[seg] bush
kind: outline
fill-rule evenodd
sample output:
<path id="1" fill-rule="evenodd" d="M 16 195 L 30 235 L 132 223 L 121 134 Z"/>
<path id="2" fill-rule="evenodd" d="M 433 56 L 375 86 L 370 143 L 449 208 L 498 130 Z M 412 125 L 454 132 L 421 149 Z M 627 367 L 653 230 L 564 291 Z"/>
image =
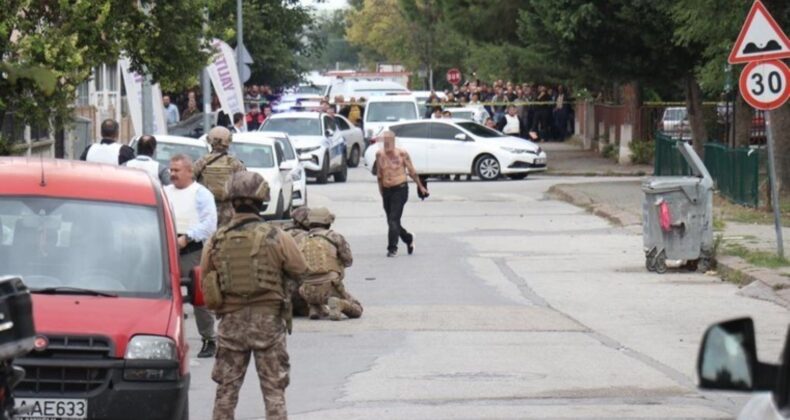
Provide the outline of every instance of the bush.
<path id="1" fill-rule="evenodd" d="M 10 143 L 5 139 L 1 137 L 0 138 L 0 156 L 8 156 L 12 155 L 12 147 Z"/>
<path id="2" fill-rule="evenodd" d="M 631 158 L 633 163 L 638 164 L 646 164 L 648 165 L 653 164 L 654 154 L 654 145 L 651 141 L 637 140 L 633 140 L 629 145 L 631 152 Z"/>
<path id="3" fill-rule="evenodd" d="M 606 144 L 602 150 L 602 154 L 605 158 L 610 159 L 617 160 L 618 158 L 618 146 L 615 144 Z"/>

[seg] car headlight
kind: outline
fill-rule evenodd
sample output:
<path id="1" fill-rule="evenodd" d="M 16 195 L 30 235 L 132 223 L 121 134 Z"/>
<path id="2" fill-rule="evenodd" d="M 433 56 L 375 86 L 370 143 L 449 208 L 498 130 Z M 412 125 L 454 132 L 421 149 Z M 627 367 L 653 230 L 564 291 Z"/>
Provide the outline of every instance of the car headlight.
<path id="1" fill-rule="evenodd" d="M 130 359 L 161 360 L 177 360 L 176 347 L 175 343 L 172 339 L 165 337 L 141 335 L 132 338 L 127 346 L 125 358 Z"/>
<path id="2" fill-rule="evenodd" d="M 502 147 L 500 148 L 511 153 L 518 154 L 526 153 L 535 154 L 535 152 L 531 150 L 527 149 L 523 149 L 507 147 Z"/>
<path id="3" fill-rule="evenodd" d="M 309 153 L 317 150 L 320 149 L 321 146 L 316 146 L 312 147 L 308 147 L 300 149 L 298 149 L 298 153 L 300 154 Z"/>

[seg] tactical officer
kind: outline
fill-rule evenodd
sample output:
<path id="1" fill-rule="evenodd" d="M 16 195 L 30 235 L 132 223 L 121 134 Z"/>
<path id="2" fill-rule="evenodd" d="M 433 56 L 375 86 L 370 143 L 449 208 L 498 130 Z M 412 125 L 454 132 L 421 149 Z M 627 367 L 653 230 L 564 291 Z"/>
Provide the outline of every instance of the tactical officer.
<path id="1" fill-rule="evenodd" d="M 212 378 L 218 384 L 213 415 L 214 420 L 232 419 L 251 354 L 254 358 L 266 409 L 266 419 L 287 419 L 285 389 L 289 383 L 289 358 L 286 348 L 286 331 L 290 332 L 290 303 L 286 297 L 284 276 L 298 277 L 306 271 L 306 263 L 291 236 L 261 219 L 259 214 L 263 209 L 262 202 L 269 200 L 268 185 L 260 174 L 244 171 L 233 174 L 228 185 L 227 195 L 236 213 L 229 223 L 218 230 L 205 246 L 201 264 L 206 305 L 215 311 L 220 319 L 218 330 L 218 348 Z"/>
<path id="2" fill-rule="evenodd" d="M 362 316 L 363 309 L 359 301 L 346 291 L 342 282 L 345 272 L 345 268 L 352 266 L 353 260 L 349 244 L 342 235 L 329 229 L 336 217 L 327 209 L 323 207 L 310 210 L 307 218 L 310 231 L 298 245 L 307 263 L 307 271 L 303 279 L 303 283 L 299 290 L 301 296 L 309 305 L 309 319 L 321 319 L 324 305 L 328 305 L 330 320 L 340 320 L 343 314 L 350 318 L 358 318 Z"/>
<path id="3" fill-rule="evenodd" d="M 228 149 L 232 139 L 231 132 L 225 127 L 216 126 L 207 133 L 207 140 L 212 148 L 211 153 L 197 160 L 194 165 L 194 172 L 196 180 L 210 190 L 215 198 L 218 215 L 218 226 L 223 226 L 233 217 L 233 208 L 226 194 L 225 185 L 234 173 L 246 170 L 244 164 L 236 158 L 228 155 Z"/>
<path id="4" fill-rule="evenodd" d="M 307 222 L 307 217 L 309 212 L 308 208 L 303 206 L 293 210 L 291 214 L 292 222 L 284 227 L 284 231 L 290 234 L 294 239 L 295 243 L 299 246 L 303 239 L 307 236 L 309 229 Z M 308 317 L 308 305 L 300 295 L 298 291 L 302 283 L 300 277 L 290 278 L 292 277 L 286 277 L 286 289 L 291 298 L 291 302 L 293 307 L 293 316 Z"/>

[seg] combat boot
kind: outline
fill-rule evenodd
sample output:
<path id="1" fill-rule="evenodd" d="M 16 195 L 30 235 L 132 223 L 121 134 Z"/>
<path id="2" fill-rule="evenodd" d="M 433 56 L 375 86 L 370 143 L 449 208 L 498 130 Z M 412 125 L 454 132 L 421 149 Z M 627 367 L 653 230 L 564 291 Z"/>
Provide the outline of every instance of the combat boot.
<path id="1" fill-rule="evenodd" d="M 329 318 L 334 321 L 338 321 L 342 319 L 342 315 L 347 309 L 348 303 L 344 300 L 340 299 L 336 297 L 331 297 L 328 299 L 329 313 Z"/>
<path id="2" fill-rule="evenodd" d="M 315 305 L 311 304 L 310 306 L 309 304 L 309 319 L 313 320 L 317 320 L 321 318 L 324 313 L 324 311 L 321 305 Z"/>

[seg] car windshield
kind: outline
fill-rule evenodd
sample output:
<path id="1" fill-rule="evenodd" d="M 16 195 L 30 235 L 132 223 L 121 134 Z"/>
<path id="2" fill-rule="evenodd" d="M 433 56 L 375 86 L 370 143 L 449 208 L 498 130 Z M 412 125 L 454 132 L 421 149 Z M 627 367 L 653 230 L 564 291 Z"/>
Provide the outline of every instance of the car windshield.
<path id="1" fill-rule="evenodd" d="M 266 120 L 261 129 L 261 131 L 274 131 L 285 132 L 290 136 L 318 136 L 322 135 L 320 123 L 317 118 L 271 118 Z"/>
<path id="2" fill-rule="evenodd" d="M 477 137 L 490 138 L 505 137 L 505 135 L 497 131 L 484 126 L 477 123 L 471 122 L 461 122 L 456 125 L 468 131 Z"/>
<path id="3" fill-rule="evenodd" d="M 326 85 L 299 85 L 294 91 L 295 94 L 315 94 L 319 95 L 323 93 L 326 88 Z"/>
<path id="4" fill-rule="evenodd" d="M 243 162 L 246 167 L 257 168 L 273 168 L 275 159 L 273 154 L 272 147 L 268 145 L 235 142 L 230 144 L 230 153 Z"/>
<path id="5" fill-rule="evenodd" d="M 413 102 L 378 102 L 374 103 L 370 103 L 366 112 L 366 122 L 393 122 L 403 120 L 412 120 L 417 119 L 416 110 Z"/>
<path id="6" fill-rule="evenodd" d="M 189 156 L 193 162 L 199 159 L 208 153 L 208 151 L 206 147 L 199 144 L 192 145 L 169 143 L 161 142 L 157 144 L 155 155 L 155 158 L 159 163 L 165 167 L 169 167 L 171 158 L 176 155 L 182 154 Z"/>
<path id="7" fill-rule="evenodd" d="M 671 121 L 678 121 L 684 119 L 686 115 L 686 108 L 670 108 L 665 111 L 664 120 Z"/>
<path id="8" fill-rule="evenodd" d="M 1 197 L 0 205 L 0 275 L 20 275 L 32 291 L 48 288 L 62 289 L 75 288 L 134 297 L 154 297 L 164 295 L 168 289 L 161 230 L 156 208 L 138 205 L 53 198 L 15 197 Z"/>

